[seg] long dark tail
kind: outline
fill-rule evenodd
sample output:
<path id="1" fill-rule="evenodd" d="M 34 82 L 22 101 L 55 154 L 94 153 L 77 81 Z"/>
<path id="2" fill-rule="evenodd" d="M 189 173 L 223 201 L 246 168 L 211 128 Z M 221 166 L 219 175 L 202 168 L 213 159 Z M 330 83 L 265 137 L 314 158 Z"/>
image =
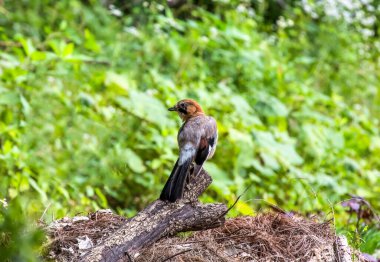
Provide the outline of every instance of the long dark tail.
<path id="1" fill-rule="evenodd" d="M 175 202 L 178 199 L 182 198 L 184 190 L 186 178 L 187 180 L 188 170 L 192 161 L 189 158 L 189 160 L 182 164 L 183 165 L 178 165 L 178 159 L 160 195 L 160 199 L 164 201 L 167 200 L 171 202 Z"/>

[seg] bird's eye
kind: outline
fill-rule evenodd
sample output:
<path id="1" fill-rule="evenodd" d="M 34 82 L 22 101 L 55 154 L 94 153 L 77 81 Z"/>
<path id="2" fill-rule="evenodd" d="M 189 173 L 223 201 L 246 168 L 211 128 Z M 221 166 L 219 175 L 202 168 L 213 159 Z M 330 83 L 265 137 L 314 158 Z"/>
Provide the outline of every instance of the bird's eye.
<path id="1" fill-rule="evenodd" d="M 184 114 L 187 114 L 186 105 L 186 103 L 179 103 L 178 106 L 178 111 Z"/>

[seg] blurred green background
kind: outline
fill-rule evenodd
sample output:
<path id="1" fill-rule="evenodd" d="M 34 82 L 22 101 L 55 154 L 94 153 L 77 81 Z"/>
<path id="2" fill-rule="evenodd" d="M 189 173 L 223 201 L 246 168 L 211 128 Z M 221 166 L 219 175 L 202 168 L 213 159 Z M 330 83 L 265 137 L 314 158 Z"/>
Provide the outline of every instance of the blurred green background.
<path id="1" fill-rule="evenodd" d="M 340 203 L 354 195 L 365 197 L 374 213 L 380 211 L 380 69 L 380 0 L 282 1 L 221 1 L 178 1 L 46 0 L 0 1 L 0 200 L 0 258 L 21 261 L 34 261 L 44 237 L 34 226 L 40 218 L 47 222 L 66 216 L 82 214 L 102 208 L 110 208 L 125 216 L 131 216 L 158 197 L 178 154 L 176 136 L 181 123 L 179 118 L 166 110 L 181 98 L 195 98 L 207 112 L 218 120 L 219 144 L 214 158 L 205 167 L 215 180 L 201 200 L 208 202 L 217 201 L 232 204 L 248 185 L 252 185 L 231 212 L 230 216 L 255 214 L 269 203 L 305 215 L 315 214 L 326 219 L 334 218 L 337 231 L 347 235 L 351 244 L 367 253 L 380 253 L 380 230 L 375 220 L 348 213 Z"/>

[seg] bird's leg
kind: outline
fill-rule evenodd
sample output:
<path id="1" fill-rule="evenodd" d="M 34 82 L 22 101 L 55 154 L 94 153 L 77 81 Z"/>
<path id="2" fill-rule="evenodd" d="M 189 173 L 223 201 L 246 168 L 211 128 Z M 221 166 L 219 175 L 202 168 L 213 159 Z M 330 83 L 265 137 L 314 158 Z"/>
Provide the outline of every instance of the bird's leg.
<path id="1" fill-rule="evenodd" d="M 189 173 L 186 180 L 186 184 L 189 184 L 191 180 L 191 179 L 193 176 L 194 168 L 194 164 L 192 163 L 189 169 Z"/>

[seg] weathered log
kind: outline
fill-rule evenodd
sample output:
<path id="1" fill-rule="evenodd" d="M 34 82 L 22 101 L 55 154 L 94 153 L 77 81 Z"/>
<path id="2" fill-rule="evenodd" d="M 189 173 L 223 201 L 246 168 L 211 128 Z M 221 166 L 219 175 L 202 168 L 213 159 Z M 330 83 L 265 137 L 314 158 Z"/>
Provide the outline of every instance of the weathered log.
<path id="1" fill-rule="evenodd" d="M 213 181 L 206 171 L 202 170 L 196 177 L 191 177 L 189 182 L 185 189 L 184 198 L 174 203 L 165 202 L 160 200 L 156 200 L 134 217 L 128 220 L 122 227 L 100 244 L 94 247 L 78 261 L 103 261 L 112 262 L 121 260 L 126 257 L 131 261 L 138 256 L 139 250 L 148 246 L 165 236 L 186 231 L 202 230 L 221 226 L 225 220 L 224 216 L 228 208 L 223 204 L 201 204 L 197 199 L 210 184 Z"/>
<path id="2" fill-rule="evenodd" d="M 351 262 L 352 260 L 352 256 L 353 254 L 352 249 L 348 244 L 347 238 L 344 236 L 337 236 L 334 243 L 333 247 L 335 255 L 335 260 L 338 262 Z"/>

